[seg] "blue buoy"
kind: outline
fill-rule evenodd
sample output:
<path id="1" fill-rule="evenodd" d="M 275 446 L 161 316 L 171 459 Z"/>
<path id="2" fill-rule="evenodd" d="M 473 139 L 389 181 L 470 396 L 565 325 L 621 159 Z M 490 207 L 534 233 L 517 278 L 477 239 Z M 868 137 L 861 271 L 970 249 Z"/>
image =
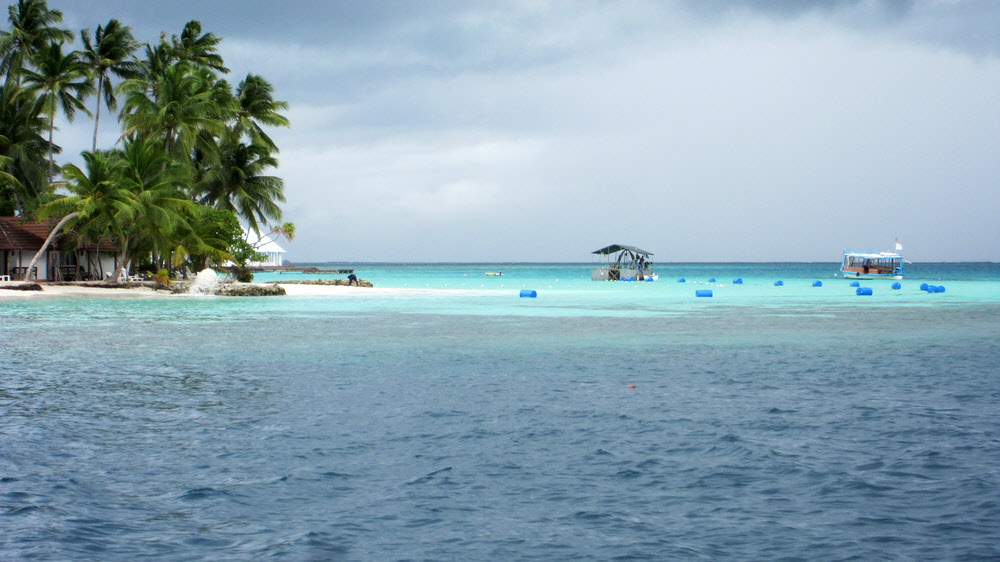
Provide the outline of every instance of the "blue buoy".
<path id="1" fill-rule="evenodd" d="M 645 280 L 647 282 L 653 282 L 654 280 L 654 278 L 652 277 L 646 277 Z"/>
<path id="2" fill-rule="evenodd" d="M 930 293 L 943 293 L 945 292 L 945 288 L 944 286 L 940 286 L 928 285 L 927 292 Z"/>
<path id="3" fill-rule="evenodd" d="M 856 281 L 855 281 L 850 284 L 850 287 L 860 287 L 860 283 Z"/>
<path id="4" fill-rule="evenodd" d="M 733 284 L 743 284 L 743 282 L 742 278 L 738 278 L 733 280 Z"/>
<path id="5" fill-rule="evenodd" d="M 685 278 L 679 278 L 677 281 L 677 283 L 684 283 L 686 282 Z"/>
<path id="6" fill-rule="evenodd" d="M 712 297 L 713 295 L 713 291 L 711 290 L 696 290 L 696 297 Z"/>
<path id="7" fill-rule="evenodd" d="M 868 287 L 859 287 L 856 291 L 856 295 L 861 296 L 871 296 L 873 293 L 872 289 Z"/>
<path id="8" fill-rule="evenodd" d="M 945 291 L 945 287 L 943 286 L 936 286 L 936 292 L 939 293 L 944 293 Z"/>
<path id="9" fill-rule="evenodd" d="M 633 276 L 627 279 L 627 281 L 631 282 L 635 282 L 636 280 L 637 279 Z"/>
<path id="10" fill-rule="evenodd" d="M 926 283 L 922 283 L 919 288 L 920 288 L 921 291 L 928 291 L 929 287 L 930 286 Z"/>
<path id="11" fill-rule="evenodd" d="M 522 289 L 520 292 L 520 297 L 525 298 L 536 298 L 538 293 L 534 290 Z"/>
<path id="12" fill-rule="evenodd" d="M 891 285 L 891 287 L 892 289 L 897 290 L 901 289 L 901 284 L 898 282 L 896 282 Z"/>
<path id="13" fill-rule="evenodd" d="M 779 280 L 774 283 L 774 286 L 783 286 L 783 281 Z"/>
<path id="14" fill-rule="evenodd" d="M 715 283 L 716 281 L 716 279 L 715 278 L 711 278 L 707 281 L 710 283 Z"/>
<path id="15" fill-rule="evenodd" d="M 822 287 L 822 282 L 818 280 L 816 282 L 815 280 L 812 284 L 813 287 Z"/>

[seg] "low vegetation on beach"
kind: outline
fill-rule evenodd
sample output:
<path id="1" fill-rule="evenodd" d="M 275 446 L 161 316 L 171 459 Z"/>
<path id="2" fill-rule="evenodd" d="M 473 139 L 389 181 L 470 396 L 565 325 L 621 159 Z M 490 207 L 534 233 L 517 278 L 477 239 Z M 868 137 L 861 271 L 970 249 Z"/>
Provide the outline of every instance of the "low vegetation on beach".
<path id="1" fill-rule="evenodd" d="M 178 34 L 162 33 L 158 39 L 143 43 L 134 37 L 129 26 L 115 19 L 79 32 L 62 27 L 62 13 L 42 0 L 19 0 L 8 8 L 8 26 L 0 36 L 0 216 L 17 216 L 25 223 L 46 223 L 50 235 L 27 269 L 28 273 L 57 236 L 60 249 L 88 248 L 115 253 L 116 280 L 131 272 L 198 271 L 208 266 L 229 267 L 239 280 L 253 279 L 246 264 L 260 258 L 254 246 L 248 244 L 246 232 L 256 232 L 259 240 L 273 240 L 276 236 L 294 237 L 294 225 L 283 222 L 284 181 L 276 175 L 278 147 L 266 131 L 272 127 L 288 127 L 287 103 L 276 99 L 274 89 L 264 77 L 251 73 L 230 83 L 228 68 L 217 50 L 222 38 L 203 30 L 200 21 L 189 21 Z M 81 113 L 94 119 L 93 145 L 72 162 L 62 163 L 55 122 L 59 117 L 73 122 Z M 113 147 L 98 147 L 98 133 L 110 121 L 121 130 Z"/>
<path id="2" fill-rule="evenodd" d="M 351 281 L 347 279 L 311 279 L 309 280 L 282 280 L 280 284 L 294 284 L 309 285 L 332 286 L 351 286 Z M 369 280 L 359 279 L 356 282 L 356 286 L 363 287 L 373 287 L 373 284 Z"/>
<path id="3" fill-rule="evenodd" d="M 0 283 L 0 289 L 16 291 L 41 291 L 44 289 L 38 283 L 30 282 L 11 283 L 7 282 L 8 283 Z"/>

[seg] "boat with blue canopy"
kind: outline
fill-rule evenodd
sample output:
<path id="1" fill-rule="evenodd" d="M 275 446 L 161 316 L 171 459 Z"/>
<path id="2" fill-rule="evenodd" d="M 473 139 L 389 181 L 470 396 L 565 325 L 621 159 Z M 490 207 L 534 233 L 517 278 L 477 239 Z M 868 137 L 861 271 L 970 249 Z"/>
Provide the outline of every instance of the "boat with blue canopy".
<path id="1" fill-rule="evenodd" d="M 845 277 L 863 278 L 880 277 L 888 277 L 896 279 L 903 279 L 903 273 L 904 259 L 902 253 L 902 245 L 896 240 L 895 251 L 877 252 L 873 250 L 855 250 L 845 249 L 842 262 L 841 271 Z"/>

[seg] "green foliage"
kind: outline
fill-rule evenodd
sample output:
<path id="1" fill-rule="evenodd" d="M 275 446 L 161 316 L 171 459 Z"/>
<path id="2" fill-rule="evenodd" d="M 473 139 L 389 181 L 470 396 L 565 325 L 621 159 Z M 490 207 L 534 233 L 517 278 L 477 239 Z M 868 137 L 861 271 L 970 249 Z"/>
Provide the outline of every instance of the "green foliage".
<path id="1" fill-rule="evenodd" d="M 278 203 L 285 200 L 283 193 L 284 182 L 279 177 L 265 175 L 266 169 L 277 166 L 277 162 L 270 154 L 266 146 L 256 143 L 245 144 L 236 135 L 231 134 L 218 144 L 218 164 L 208 171 L 204 180 L 200 184 L 201 196 L 200 201 L 205 204 L 232 211 L 245 220 L 251 230 L 258 231 L 270 221 L 281 221 L 282 213 Z"/>
<path id="2" fill-rule="evenodd" d="M 253 272 L 248 267 L 235 265 L 230 268 L 231 274 L 236 281 L 245 283 L 249 283 L 253 281 Z"/>
<path id="3" fill-rule="evenodd" d="M 172 284 L 169 271 L 165 268 L 161 269 L 155 274 L 154 279 L 155 283 L 154 290 L 157 290 L 162 287 L 165 288 L 169 288 Z"/>
<path id="4" fill-rule="evenodd" d="M 244 240 L 240 238 L 231 248 L 234 263 L 244 268 L 248 262 L 259 262 L 265 260 L 266 256 L 256 251 L 254 247 Z"/>
<path id="5" fill-rule="evenodd" d="M 54 25 L 62 22 L 62 13 L 58 10 L 50 10 L 45 0 L 20 0 L 8 8 L 10 31 L 0 32 L 0 72 L 16 85 L 19 81 L 19 73 L 28 65 L 36 54 L 51 43 L 61 44 L 73 40 L 73 34 L 68 30 L 58 28 Z"/>
<path id="6" fill-rule="evenodd" d="M 252 276 L 245 264 L 264 259 L 246 240 L 241 221 L 254 231 L 294 236 L 294 224 L 276 225 L 282 219 L 283 181 L 273 174 L 278 148 L 265 129 L 289 126 L 286 103 L 275 99 L 273 86 L 262 77 L 249 73 L 234 90 L 221 76 L 229 72 L 217 48 L 223 39 L 203 30 L 200 21 L 189 21 L 178 36 L 161 34 L 159 41 L 145 45 L 141 60 L 134 55 L 140 47 L 129 28 L 113 18 L 93 32 L 81 30 L 82 50 L 73 52 L 68 45 L 74 34 L 58 27 L 63 14 L 48 8 L 45 0 L 19 0 L 9 10 L 9 29 L 0 32 L 0 214 L 36 214 L 37 218 L 67 217 L 66 227 L 83 242 L 117 245 L 123 261 L 150 263 L 150 270 L 187 265 L 198 271 L 209 265 L 236 264 L 238 278 Z M 60 150 L 53 140 L 56 116 L 72 120 L 77 111 L 91 116 L 84 100 L 95 94 L 93 151 L 83 153 L 84 167 L 54 165 Z M 96 149 L 102 104 L 114 113 L 119 106 L 120 148 L 104 151 Z"/>
<path id="7" fill-rule="evenodd" d="M 46 171 L 48 163 L 46 157 L 50 146 L 43 136 L 49 122 L 44 117 L 42 101 L 39 97 L 32 96 L 8 82 L 0 87 L 0 170 L 1 180 L 11 190 L 18 207 L 22 210 L 35 207 L 37 198 L 48 191 L 48 185 Z"/>

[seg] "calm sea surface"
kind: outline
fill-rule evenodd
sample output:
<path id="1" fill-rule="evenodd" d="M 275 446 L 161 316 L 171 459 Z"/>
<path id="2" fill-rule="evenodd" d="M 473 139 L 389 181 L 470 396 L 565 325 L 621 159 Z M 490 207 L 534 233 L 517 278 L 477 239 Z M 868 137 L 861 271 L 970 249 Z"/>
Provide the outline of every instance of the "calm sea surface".
<path id="1" fill-rule="evenodd" d="M 860 281 L 875 294 L 860 298 L 832 264 L 665 264 L 654 283 L 591 283 L 588 264 L 362 265 L 349 266 L 378 286 L 413 290 L 349 297 L 0 298 L 0 559 L 97 560 L 153 557 L 174 560 L 262 559 L 431 560 L 684 559 L 998 559 L 1000 543 L 1000 266 L 992 264 L 912 264 L 900 290 L 891 289 L 892 280 Z M 944 294 L 919 291 L 923 282 L 946 287 Z M 307 277 L 284 273 L 261 275 L 258 280 Z M 523 288 L 537 290 L 538 298 L 518 298 Z"/>

